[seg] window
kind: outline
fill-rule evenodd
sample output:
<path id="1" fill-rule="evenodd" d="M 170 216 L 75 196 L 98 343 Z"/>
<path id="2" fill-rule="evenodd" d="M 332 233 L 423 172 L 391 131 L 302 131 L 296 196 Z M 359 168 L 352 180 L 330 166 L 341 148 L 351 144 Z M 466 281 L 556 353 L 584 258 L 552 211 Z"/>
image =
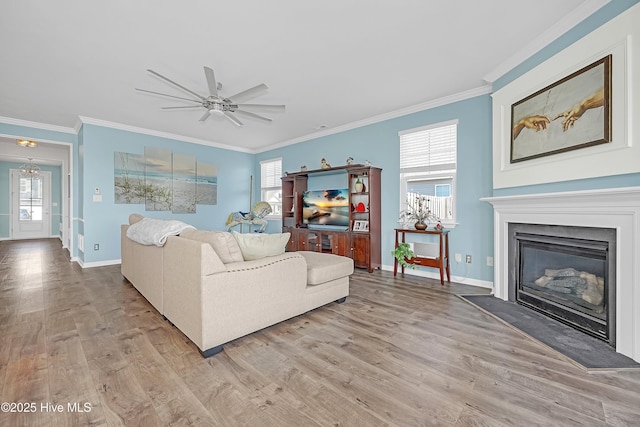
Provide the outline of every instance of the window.
<path id="1" fill-rule="evenodd" d="M 43 218 L 43 206 L 42 183 L 42 178 L 38 177 L 34 177 L 28 178 L 24 177 L 20 177 L 20 221 L 41 221 Z"/>
<path id="2" fill-rule="evenodd" d="M 409 205 L 414 206 L 420 197 L 425 197 L 433 214 L 442 220 L 443 224 L 451 226 L 455 224 L 455 193 L 456 171 L 457 120 L 399 132 L 400 146 L 400 178 L 401 210 L 406 210 Z"/>
<path id="3" fill-rule="evenodd" d="M 282 184 L 281 180 L 282 174 L 282 158 L 269 160 L 261 161 L 261 201 L 265 201 L 269 203 L 273 210 L 269 218 L 276 218 L 282 216 Z"/>

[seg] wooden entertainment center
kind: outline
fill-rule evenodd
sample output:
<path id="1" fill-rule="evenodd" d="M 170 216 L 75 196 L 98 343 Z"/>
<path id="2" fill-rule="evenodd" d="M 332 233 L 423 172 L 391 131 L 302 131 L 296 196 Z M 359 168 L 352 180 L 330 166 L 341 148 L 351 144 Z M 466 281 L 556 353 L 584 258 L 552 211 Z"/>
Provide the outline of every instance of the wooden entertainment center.
<path id="1" fill-rule="evenodd" d="M 282 201 L 283 205 L 282 224 L 283 232 L 292 233 L 287 247 L 288 251 L 304 250 L 331 253 L 352 258 L 356 267 L 365 268 L 370 272 L 381 266 L 381 168 L 356 164 L 345 166 L 289 173 L 282 177 Z M 308 189 L 309 180 L 319 176 L 330 174 L 345 174 L 344 186 L 348 188 L 349 224 L 342 229 L 315 227 L 310 227 L 305 221 L 303 195 Z M 307 220 L 311 208 L 307 208 Z"/>

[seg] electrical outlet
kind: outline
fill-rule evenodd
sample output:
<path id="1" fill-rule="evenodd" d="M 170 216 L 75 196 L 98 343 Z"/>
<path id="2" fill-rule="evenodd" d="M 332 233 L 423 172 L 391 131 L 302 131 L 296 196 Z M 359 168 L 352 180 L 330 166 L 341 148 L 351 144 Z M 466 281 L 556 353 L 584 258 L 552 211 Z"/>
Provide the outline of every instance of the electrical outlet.
<path id="1" fill-rule="evenodd" d="M 99 249 L 99 244 L 94 244 L 94 251 L 98 251 Z"/>
<path id="2" fill-rule="evenodd" d="M 455 261 L 458 263 L 460 263 L 462 259 L 461 254 L 457 253 L 455 255 Z"/>
<path id="3" fill-rule="evenodd" d="M 466 261 L 464 262 L 469 263 L 473 262 L 472 261 L 472 259 L 471 255 L 467 254 L 466 257 Z"/>
<path id="4" fill-rule="evenodd" d="M 487 266 L 492 267 L 494 266 L 494 261 L 493 257 L 489 256 L 487 258 Z"/>

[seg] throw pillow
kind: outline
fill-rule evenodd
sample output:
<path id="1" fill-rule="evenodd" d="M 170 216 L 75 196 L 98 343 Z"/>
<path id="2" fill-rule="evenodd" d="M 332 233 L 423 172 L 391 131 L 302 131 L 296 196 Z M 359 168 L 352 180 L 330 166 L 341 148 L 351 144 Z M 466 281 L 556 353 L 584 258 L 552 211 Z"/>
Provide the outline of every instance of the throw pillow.
<path id="1" fill-rule="evenodd" d="M 223 263 L 225 264 L 244 261 L 243 255 L 235 238 L 229 232 L 198 230 L 186 230 L 181 233 L 181 237 L 192 239 L 210 244 Z"/>
<path id="2" fill-rule="evenodd" d="M 236 240 L 239 246 L 245 261 L 261 259 L 265 257 L 279 255 L 285 252 L 286 246 L 290 237 L 290 233 L 285 233 L 269 234 L 263 233 L 243 234 L 233 231 L 233 236 Z"/>

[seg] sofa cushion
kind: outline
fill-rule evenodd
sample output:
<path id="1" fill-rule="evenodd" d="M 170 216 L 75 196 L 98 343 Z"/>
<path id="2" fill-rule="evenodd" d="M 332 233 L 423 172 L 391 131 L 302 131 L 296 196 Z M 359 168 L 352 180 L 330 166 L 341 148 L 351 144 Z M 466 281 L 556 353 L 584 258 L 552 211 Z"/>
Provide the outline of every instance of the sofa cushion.
<path id="1" fill-rule="evenodd" d="M 242 253 L 235 238 L 229 232 L 201 230 L 185 230 L 179 235 L 182 237 L 210 244 L 222 262 L 225 264 L 244 261 Z"/>
<path id="2" fill-rule="evenodd" d="M 239 246 L 245 261 L 255 260 L 284 253 L 290 237 L 290 233 L 277 233 L 273 234 L 261 233 L 243 234 L 233 231 L 233 235 Z"/>
<path id="3" fill-rule="evenodd" d="M 305 258 L 307 265 L 307 285 L 318 285 L 333 280 L 351 275 L 354 270 L 353 260 L 347 257 L 324 253 L 308 251 L 297 251 Z"/>

